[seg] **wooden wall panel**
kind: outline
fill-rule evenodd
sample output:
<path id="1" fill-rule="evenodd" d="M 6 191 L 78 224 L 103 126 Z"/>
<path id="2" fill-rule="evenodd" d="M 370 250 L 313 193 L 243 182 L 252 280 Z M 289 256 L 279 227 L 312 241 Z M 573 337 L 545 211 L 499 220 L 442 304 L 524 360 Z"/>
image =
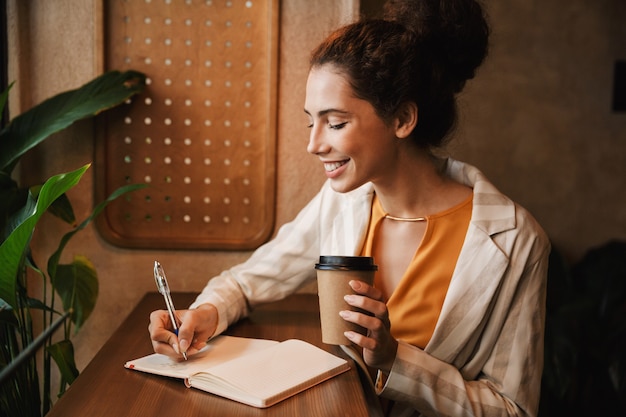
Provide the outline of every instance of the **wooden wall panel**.
<path id="1" fill-rule="evenodd" d="M 278 1 L 264 0 L 193 0 L 109 0 L 104 3 L 105 33 L 105 70 L 139 70 L 148 76 L 146 92 L 103 116 L 98 122 L 97 169 L 96 188 L 100 199 L 126 183 L 146 183 L 150 187 L 113 202 L 98 220 L 98 227 L 105 239 L 118 246 L 139 248 L 230 249 L 251 249 L 265 241 L 272 233 L 275 207 L 276 99 L 278 31 Z"/>

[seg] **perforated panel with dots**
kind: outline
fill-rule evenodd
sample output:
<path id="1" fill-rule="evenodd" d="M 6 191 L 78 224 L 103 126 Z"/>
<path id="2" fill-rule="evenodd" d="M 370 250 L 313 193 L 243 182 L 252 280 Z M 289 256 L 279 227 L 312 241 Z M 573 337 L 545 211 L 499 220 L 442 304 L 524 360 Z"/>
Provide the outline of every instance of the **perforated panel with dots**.
<path id="1" fill-rule="evenodd" d="M 111 0 L 104 3 L 105 29 L 105 69 L 141 71 L 147 75 L 146 91 L 123 105 L 108 112 L 100 119 L 97 152 L 97 193 L 101 199 L 120 186 L 129 183 L 147 183 L 149 187 L 114 201 L 98 219 L 99 230 L 108 241 L 121 247 L 244 249 L 257 247 L 271 235 L 274 219 L 276 101 L 278 0 Z"/>

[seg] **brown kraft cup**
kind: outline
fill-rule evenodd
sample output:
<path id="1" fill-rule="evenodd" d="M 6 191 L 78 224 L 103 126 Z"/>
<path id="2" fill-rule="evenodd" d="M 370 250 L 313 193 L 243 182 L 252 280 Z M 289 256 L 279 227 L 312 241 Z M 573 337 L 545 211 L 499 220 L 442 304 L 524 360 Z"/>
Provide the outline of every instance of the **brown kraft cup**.
<path id="1" fill-rule="evenodd" d="M 365 334 L 365 329 L 360 326 L 345 320 L 339 316 L 339 312 L 343 310 L 360 311 L 345 302 L 344 296 L 348 294 L 355 294 L 349 284 L 350 280 L 360 280 L 372 286 L 374 280 L 374 276 L 377 269 L 372 257 L 350 256 L 320 256 L 319 262 L 315 266 L 317 273 L 322 339 L 324 343 L 336 345 L 348 345 L 352 343 L 344 336 L 344 332 L 349 330 Z"/>

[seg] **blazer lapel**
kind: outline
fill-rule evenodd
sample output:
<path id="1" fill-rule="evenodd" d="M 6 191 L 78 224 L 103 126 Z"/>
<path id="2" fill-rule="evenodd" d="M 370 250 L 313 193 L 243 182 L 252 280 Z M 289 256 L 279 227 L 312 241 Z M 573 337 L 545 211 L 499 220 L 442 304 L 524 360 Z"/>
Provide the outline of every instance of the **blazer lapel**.
<path id="1" fill-rule="evenodd" d="M 432 337 L 425 350 L 444 361 L 462 366 L 476 350 L 476 344 L 487 321 L 509 263 L 509 255 L 500 248 L 494 238 L 497 234 L 515 227 L 515 204 L 489 183 L 480 171 L 469 165 L 450 160 L 448 166 L 449 174 L 458 181 L 473 187 L 474 197 L 472 217 L 466 238 L 455 268 L 439 319 Z"/>
<path id="2" fill-rule="evenodd" d="M 469 356 L 474 352 L 474 348 L 488 317 L 494 300 L 497 295 L 500 284 L 509 262 L 508 258 L 487 235 L 474 225 L 470 225 L 467 238 L 458 260 L 442 309 L 441 313 L 432 337 L 425 350 L 434 356 L 449 363 L 464 364 Z"/>

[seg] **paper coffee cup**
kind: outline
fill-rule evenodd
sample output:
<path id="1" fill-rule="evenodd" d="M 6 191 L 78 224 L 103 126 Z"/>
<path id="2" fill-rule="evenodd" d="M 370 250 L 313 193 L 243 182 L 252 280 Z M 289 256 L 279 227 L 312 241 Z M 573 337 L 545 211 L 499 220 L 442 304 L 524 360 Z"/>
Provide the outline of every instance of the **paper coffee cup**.
<path id="1" fill-rule="evenodd" d="M 372 286 L 374 280 L 374 276 L 377 269 L 372 257 L 350 256 L 320 256 L 319 262 L 315 266 L 317 272 L 322 338 L 323 343 L 338 345 L 348 345 L 352 343 L 344 336 L 344 332 L 349 330 L 365 334 L 365 329 L 360 326 L 345 320 L 339 316 L 339 312 L 343 310 L 359 311 L 360 310 L 347 304 L 344 299 L 345 294 L 355 294 L 349 284 L 350 280 L 360 280 Z"/>

